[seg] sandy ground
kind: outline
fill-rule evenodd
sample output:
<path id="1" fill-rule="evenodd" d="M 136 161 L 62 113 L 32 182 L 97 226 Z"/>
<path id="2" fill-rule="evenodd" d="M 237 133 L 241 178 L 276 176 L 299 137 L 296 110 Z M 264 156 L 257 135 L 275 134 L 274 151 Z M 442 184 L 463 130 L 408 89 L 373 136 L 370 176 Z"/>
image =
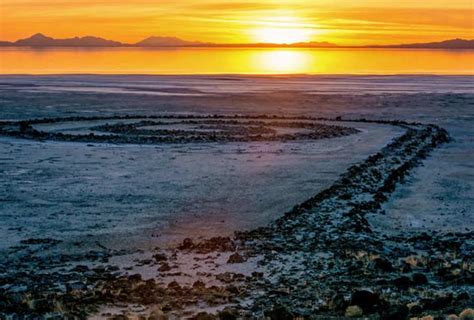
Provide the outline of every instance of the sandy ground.
<path id="1" fill-rule="evenodd" d="M 447 111 L 438 117 L 432 117 L 431 121 L 435 121 L 448 130 L 454 140 L 442 148 L 434 151 L 433 155 L 425 161 L 424 166 L 417 169 L 416 174 L 408 178 L 407 183 L 403 185 L 393 194 L 393 198 L 384 208 L 387 214 L 385 216 L 375 215 L 369 220 L 384 230 L 398 232 L 410 230 L 417 231 L 430 230 L 448 232 L 464 232 L 474 230 L 474 167 L 473 163 L 474 157 L 474 111 L 471 104 L 470 111 L 463 107 L 464 112 L 460 114 L 456 112 L 451 113 Z M 427 114 L 424 118 L 430 117 Z"/>

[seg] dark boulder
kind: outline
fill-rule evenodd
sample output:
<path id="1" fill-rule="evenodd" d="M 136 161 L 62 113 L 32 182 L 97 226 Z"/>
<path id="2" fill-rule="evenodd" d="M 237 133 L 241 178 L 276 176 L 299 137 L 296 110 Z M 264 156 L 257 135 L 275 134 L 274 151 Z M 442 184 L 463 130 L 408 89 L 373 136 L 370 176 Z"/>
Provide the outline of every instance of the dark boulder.
<path id="1" fill-rule="evenodd" d="M 393 280 L 393 284 L 400 289 L 405 290 L 414 285 L 413 281 L 408 277 L 406 276 L 402 276 Z"/>
<path id="2" fill-rule="evenodd" d="M 172 269 L 170 265 L 166 262 L 163 262 L 158 269 L 159 272 L 167 272 L 171 270 Z"/>
<path id="3" fill-rule="evenodd" d="M 167 259 L 166 255 L 162 254 L 158 254 L 160 253 L 156 254 L 153 257 L 157 263 L 158 262 L 167 261 Z"/>
<path id="4" fill-rule="evenodd" d="M 340 293 L 336 293 L 331 299 L 329 303 L 329 308 L 336 311 L 340 311 L 345 310 L 348 306 L 349 303 L 345 299 L 344 295 Z"/>
<path id="5" fill-rule="evenodd" d="M 428 283 L 428 279 L 427 278 L 424 274 L 420 273 L 415 273 L 414 275 L 413 273 L 412 280 L 414 285 L 424 285 Z"/>
<path id="6" fill-rule="evenodd" d="M 364 312 L 365 313 L 369 313 L 375 310 L 375 308 L 379 305 L 381 301 L 379 295 L 368 290 L 358 290 L 353 293 L 351 299 L 351 305 L 356 305 L 360 307 L 361 307 Z"/>
<path id="7" fill-rule="evenodd" d="M 401 305 L 393 305 L 382 311 L 381 315 L 381 319 L 388 320 L 401 320 L 408 319 L 409 314 L 409 310 L 407 306 Z"/>
<path id="8" fill-rule="evenodd" d="M 227 263 L 230 264 L 244 263 L 246 261 L 240 254 L 236 252 L 237 253 L 232 254 L 228 259 Z"/>
<path id="9" fill-rule="evenodd" d="M 193 239 L 187 238 L 185 239 L 184 239 L 182 243 L 178 248 L 178 249 L 183 250 L 190 250 L 194 248 L 194 244 L 192 240 Z"/>
<path id="10" fill-rule="evenodd" d="M 270 318 L 272 320 L 293 320 L 295 316 L 293 314 L 288 308 L 282 305 L 275 305 L 272 310 L 268 311 L 264 313 L 266 317 Z"/>
<path id="11" fill-rule="evenodd" d="M 450 306 L 453 300 L 453 299 L 452 295 L 446 295 L 448 296 L 444 296 L 433 299 L 427 299 L 423 301 L 424 303 L 424 309 L 427 310 L 440 310 L 446 308 Z"/>
<path id="12" fill-rule="evenodd" d="M 391 262 L 388 260 L 384 258 L 377 258 L 373 260 L 373 262 L 374 268 L 385 272 L 392 272 L 394 269 Z"/>
<path id="13" fill-rule="evenodd" d="M 220 320 L 234 320 L 238 319 L 239 315 L 238 311 L 235 309 L 228 307 L 225 308 L 225 309 L 220 312 L 219 312 L 218 316 Z"/>

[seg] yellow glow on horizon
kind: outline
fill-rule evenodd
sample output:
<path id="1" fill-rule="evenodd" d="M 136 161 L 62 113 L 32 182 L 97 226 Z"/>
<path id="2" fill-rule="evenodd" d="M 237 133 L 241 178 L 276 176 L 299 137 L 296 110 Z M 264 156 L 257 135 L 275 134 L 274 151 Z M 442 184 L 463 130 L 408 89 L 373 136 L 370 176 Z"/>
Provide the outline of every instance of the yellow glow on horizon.
<path id="1" fill-rule="evenodd" d="M 315 41 L 314 37 L 317 34 L 321 34 L 322 32 L 316 28 L 319 27 L 314 23 L 308 23 L 304 21 L 304 19 L 296 16 L 290 11 L 283 11 L 286 15 L 279 16 L 265 19 L 257 22 L 259 26 L 251 31 L 251 40 L 255 42 L 262 43 L 289 44 L 303 42 L 308 42 Z"/>
<path id="2" fill-rule="evenodd" d="M 288 44 L 300 42 L 306 42 L 311 41 L 311 37 L 312 33 L 310 30 L 295 28 L 262 28 L 254 30 L 255 38 L 257 42 L 265 43 Z"/>
<path id="3" fill-rule="evenodd" d="M 69 73 L 84 74 L 230 74 L 343 74 L 351 73 L 356 74 L 455 74 L 474 75 L 473 55 L 470 51 L 426 50 L 413 51 L 409 50 L 373 50 L 369 49 L 351 50 L 329 49 L 242 49 L 216 48 L 172 49 L 143 50 L 136 48 L 89 49 L 68 48 L 36 50 L 29 50 L 14 48 L 7 48 L 1 50 L 0 65 L 0 74 L 65 74 Z"/>

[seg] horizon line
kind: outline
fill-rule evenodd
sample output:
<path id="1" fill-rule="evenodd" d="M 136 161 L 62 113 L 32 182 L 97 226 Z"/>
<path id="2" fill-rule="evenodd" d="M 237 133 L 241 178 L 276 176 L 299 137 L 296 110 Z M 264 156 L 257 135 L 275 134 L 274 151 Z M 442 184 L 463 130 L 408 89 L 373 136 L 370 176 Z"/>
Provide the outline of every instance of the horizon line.
<path id="1" fill-rule="evenodd" d="M 350 45 L 342 45 L 325 41 L 310 41 L 304 42 L 282 43 L 253 42 L 245 43 L 224 43 L 202 42 L 195 40 L 185 40 L 177 37 L 167 36 L 150 36 L 135 43 L 128 43 L 95 36 L 77 36 L 70 38 L 55 38 L 47 36 L 42 33 L 36 33 L 31 36 L 13 41 L 0 40 L 0 47 L 36 47 L 40 48 L 45 47 L 81 47 L 85 48 L 116 47 L 160 48 L 179 48 L 181 47 L 196 48 L 294 48 L 390 48 L 423 49 L 474 49 L 474 39 L 470 39 L 454 38 L 431 42 L 397 43 L 399 44 L 372 44 Z M 77 43 L 61 44 L 47 43 L 43 44 L 39 43 L 28 43 L 35 38 L 46 41 L 80 41 L 89 40 L 102 41 L 102 43 L 79 44 Z M 465 43 L 469 45 L 465 47 L 426 47 L 446 44 L 455 42 L 456 41 Z M 153 41 L 154 39 L 158 43 L 146 43 L 146 41 Z M 174 42 L 165 42 L 159 43 L 159 41 L 174 41 Z"/>

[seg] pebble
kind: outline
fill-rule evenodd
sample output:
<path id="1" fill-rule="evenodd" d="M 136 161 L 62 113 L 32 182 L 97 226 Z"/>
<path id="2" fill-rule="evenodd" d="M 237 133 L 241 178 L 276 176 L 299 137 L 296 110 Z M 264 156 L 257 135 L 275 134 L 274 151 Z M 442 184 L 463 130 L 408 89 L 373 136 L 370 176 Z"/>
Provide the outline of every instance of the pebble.
<path id="1" fill-rule="evenodd" d="M 357 317 L 361 317 L 362 316 L 364 312 L 363 312 L 362 308 L 356 305 L 350 305 L 352 306 L 348 306 L 345 312 L 345 316 L 351 318 Z"/>
<path id="2" fill-rule="evenodd" d="M 459 318 L 462 320 L 474 320 L 474 309 L 469 308 L 464 310 L 460 313 Z"/>
<path id="3" fill-rule="evenodd" d="M 237 252 L 229 256 L 227 263 L 230 264 L 234 264 L 243 263 L 247 261 Z"/>

